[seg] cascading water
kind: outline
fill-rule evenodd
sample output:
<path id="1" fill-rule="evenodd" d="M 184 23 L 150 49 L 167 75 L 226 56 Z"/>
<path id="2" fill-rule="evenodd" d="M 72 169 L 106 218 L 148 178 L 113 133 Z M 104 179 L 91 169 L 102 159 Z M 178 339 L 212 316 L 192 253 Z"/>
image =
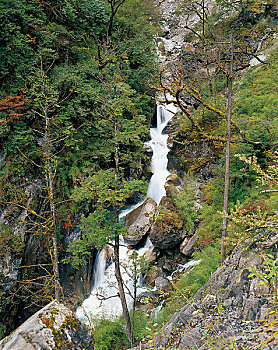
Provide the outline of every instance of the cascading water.
<path id="1" fill-rule="evenodd" d="M 163 130 L 172 116 L 174 111 L 171 112 L 168 106 L 168 110 L 161 105 L 157 107 L 157 128 L 150 128 L 151 140 L 146 144 L 151 147 L 153 152 L 152 161 L 152 168 L 153 174 L 150 180 L 147 195 L 147 197 L 151 197 L 158 205 L 162 197 L 166 195 L 166 192 L 164 187 L 167 177 L 170 173 L 167 169 L 168 160 L 167 157 L 169 150 L 167 146 L 168 134 L 162 134 Z M 172 109 L 176 108 L 172 105 L 170 105 Z"/>
<path id="2" fill-rule="evenodd" d="M 108 250 L 104 248 L 97 256 L 94 269 L 94 275 L 93 288 L 89 297 L 84 301 L 82 305 L 77 311 L 77 316 L 86 323 L 93 322 L 94 318 L 103 316 L 109 319 L 113 319 L 122 313 L 120 299 L 112 296 L 119 294 L 116 288 L 117 284 L 114 272 L 114 265 L 112 262 L 106 269 Z M 167 141 L 168 135 L 162 134 L 163 130 L 172 116 L 176 111 L 176 107 L 172 104 L 167 106 L 167 110 L 164 106 L 159 105 L 157 108 L 157 126 L 150 129 L 151 140 L 145 144 L 150 146 L 153 152 L 152 161 L 152 168 L 153 174 L 149 183 L 147 197 L 154 199 L 158 205 L 162 197 L 166 195 L 164 186 L 168 175 L 170 174 L 167 169 L 167 165 L 168 161 L 167 156 L 169 150 L 167 146 Z M 133 292 L 133 282 L 130 278 L 130 273 L 127 272 L 128 264 L 130 264 L 129 256 L 132 254 L 133 250 L 126 247 L 122 238 L 120 249 L 120 256 L 121 266 L 126 266 L 122 271 L 122 277 L 132 294 Z M 144 247 L 138 250 L 138 255 L 143 256 L 145 252 L 154 247 L 148 238 Z M 120 213 L 121 220 L 130 212 L 142 203 L 139 203 Z M 132 306 L 132 297 L 127 293 L 126 295 L 128 306 Z M 145 289 L 141 286 L 136 293 L 138 294 Z M 101 296 L 105 296 L 105 300 L 101 300 Z"/>

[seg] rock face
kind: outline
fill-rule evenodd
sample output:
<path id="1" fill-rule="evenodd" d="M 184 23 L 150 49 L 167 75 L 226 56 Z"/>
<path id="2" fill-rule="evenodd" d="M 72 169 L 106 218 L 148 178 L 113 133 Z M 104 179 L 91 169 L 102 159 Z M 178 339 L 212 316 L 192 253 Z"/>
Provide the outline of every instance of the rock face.
<path id="1" fill-rule="evenodd" d="M 57 349 L 61 350 L 72 349 L 79 350 L 83 349 L 92 350 L 94 349 L 92 338 L 92 330 L 87 326 L 79 321 L 73 313 L 67 308 L 63 304 L 53 301 L 28 319 L 16 330 L 12 334 L 5 338 L 0 343 L 0 348 L 4 350 L 37 350 L 41 349 L 48 350 Z"/>
<path id="2" fill-rule="evenodd" d="M 151 228 L 150 235 L 150 239 L 154 246 L 163 250 L 171 249 L 180 243 L 184 239 L 186 232 L 183 226 L 183 222 L 178 213 L 174 203 L 172 200 L 164 196 L 161 200 L 159 208 L 159 214 L 157 219 Z"/>
<path id="3" fill-rule="evenodd" d="M 184 134 L 183 130 L 179 130 L 179 124 L 172 120 L 173 126 L 172 124 L 173 129 L 177 128 L 176 129 L 173 134 L 171 134 L 169 138 L 169 142 L 173 144 L 168 155 L 169 163 L 169 167 L 170 171 L 175 170 L 180 176 L 184 173 L 192 172 L 196 176 L 202 181 L 206 181 L 208 179 L 212 177 L 216 164 L 218 163 L 219 157 L 218 151 L 215 147 L 212 142 L 208 141 L 191 141 L 182 145 L 181 144 L 186 137 Z"/>
<path id="4" fill-rule="evenodd" d="M 154 286 L 155 282 L 155 280 L 163 275 L 162 269 L 161 268 L 156 266 L 152 266 L 149 272 L 145 278 L 145 282 L 149 284 L 150 285 Z"/>
<path id="5" fill-rule="evenodd" d="M 153 215 L 155 214 L 157 206 L 156 202 L 152 198 L 147 198 L 139 207 L 133 210 L 133 211 L 126 215 L 125 221 L 125 225 L 129 227 L 128 231 L 124 238 L 126 243 L 132 246 L 135 246 L 143 239 L 150 229 L 153 221 Z"/>
<path id="6" fill-rule="evenodd" d="M 268 284 L 261 283 L 261 279 L 255 276 L 251 276 L 248 267 L 256 266 L 258 274 L 262 273 L 264 268 L 263 260 L 260 254 L 263 247 L 271 248 L 273 255 L 277 254 L 277 249 L 278 233 L 273 233 L 268 242 L 249 242 L 236 248 L 232 253 L 210 278 L 206 285 L 195 294 L 191 303 L 186 305 L 172 316 L 169 322 L 164 326 L 158 344 L 166 344 L 170 337 L 177 336 L 177 343 L 168 349 L 204 349 L 212 349 L 212 344 L 217 344 L 217 349 L 227 349 L 230 342 L 236 342 L 240 349 L 276 349 L 278 340 L 274 333 L 277 327 L 259 328 L 264 320 L 265 321 L 272 316 L 268 313 L 273 309 L 271 291 Z M 267 346 L 268 341 L 261 347 L 261 343 L 270 337 L 274 336 Z"/>

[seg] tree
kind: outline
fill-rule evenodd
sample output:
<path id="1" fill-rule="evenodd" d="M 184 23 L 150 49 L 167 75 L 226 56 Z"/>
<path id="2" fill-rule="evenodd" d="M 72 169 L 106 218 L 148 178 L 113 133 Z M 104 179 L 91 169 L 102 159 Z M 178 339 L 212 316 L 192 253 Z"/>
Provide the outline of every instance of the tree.
<path id="1" fill-rule="evenodd" d="M 179 107 L 188 121 L 186 125 L 187 130 L 186 135 L 189 139 L 181 141 L 182 145 L 191 141 L 206 141 L 213 144 L 215 148 L 223 150 L 226 143 L 225 168 L 225 180 L 222 187 L 224 192 L 223 215 L 221 235 L 222 239 L 221 257 L 222 263 L 225 257 L 225 253 L 228 207 L 228 194 L 230 182 L 229 175 L 230 151 L 230 142 L 237 147 L 245 147 L 250 149 L 263 148 L 260 142 L 251 138 L 244 124 L 234 113 L 232 117 L 232 84 L 233 80 L 239 72 L 249 67 L 251 58 L 255 57 L 259 62 L 264 63 L 258 56 L 258 48 L 253 45 L 254 38 L 258 36 L 258 29 L 254 23 L 254 27 L 245 24 L 247 20 L 243 14 L 246 3 L 223 1 L 218 3 L 218 12 L 206 17 L 205 26 L 201 32 L 198 27 L 200 23 L 189 29 L 191 42 L 194 33 L 193 47 L 188 49 L 183 59 L 181 68 L 172 74 L 172 82 L 165 80 L 162 71 L 158 78 L 159 86 L 155 88 L 164 95 L 164 101 L 176 103 Z M 227 137 L 224 136 L 224 126 L 226 126 Z M 231 35 L 234 40 L 230 49 Z M 191 5 L 190 1 L 185 1 L 186 6 Z M 249 8 L 256 5 L 254 1 L 252 6 L 248 4 Z M 221 13 L 220 9 L 225 8 L 225 12 Z M 204 22 L 200 17 L 200 22 L 204 26 Z"/>
<path id="2" fill-rule="evenodd" d="M 221 263 L 223 264 L 224 260 L 226 256 L 226 246 L 227 224 L 228 203 L 229 185 L 229 178 L 230 156 L 231 130 L 231 124 L 232 102 L 232 86 L 233 64 L 233 54 L 234 56 L 232 37 L 231 39 L 231 49 L 229 69 L 227 79 L 228 90 L 227 113 L 227 139 L 226 146 L 225 169 L 225 186 L 224 190 L 223 213 L 222 233 L 221 254 Z"/>
<path id="3" fill-rule="evenodd" d="M 31 79 L 30 96 L 31 113 L 34 119 L 31 128 L 32 133 L 36 134 L 37 146 L 36 160 L 30 158 L 18 148 L 19 153 L 35 166 L 41 173 L 44 178 L 43 195 L 41 196 L 45 201 L 45 205 L 48 209 L 41 213 L 37 213 L 29 208 L 30 214 L 35 216 L 37 220 L 27 222 L 29 232 L 40 233 L 44 235 L 50 235 L 52 242 L 49 251 L 53 267 L 53 274 L 55 295 L 55 299 L 59 301 L 62 296 L 62 289 L 59 278 L 59 258 L 57 236 L 57 205 L 56 201 L 54 180 L 57 167 L 57 154 L 61 151 L 63 142 L 68 138 L 73 131 L 73 127 L 68 123 L 68 117 L 60 113 L 61 106 L 66 99 L 68 99 L 71 93 L 62 98 L 60 97 L 58 92 L 51 81 L 48 75 L 51 66 L 44 67 L 47 61 L 42 52 L 39 57 L 39 65 Z M 47 55 L 52 52 L 47 51 Z M 55 60 L 54 57 L 51 65 Z"/>
<path id="4" fill-rule="evenodd" d="M 187 29 L 195 35 L 198 36 L 199 39 L 204 40 L 205 34 L 205 28 L 209 14 L 209 5 L 207 1 L 206 3 L 206 0 L 195 1 L 189 0 L 183 0 L 179 8 L 179 10 L 183 12 L 182 13 L 184 17 L 185 28 Z M 193 15 L 197 17 L 200 20 L 198 21 L 201 25 L 201 35 L 200 33 L 199 35 L 198 30 L 191 25 Z"/>
<path id="5" fill-rule="evenodd" d="M 125 291 L 120 266 L 120 257 L 119 253 L 120 241 L 119 236 L 124 234 L 126 230 L 123 224 L 119 220 L 119 216 L 120 208 L 124 205 L 126 201 L 135 191 L 139 192 L 145 188 L 142 181 L 138 180 L 131 180 L 127 181 L 124 177 L 122 166 L 131 156 L 128 147 L 135 147 L 142 150 L 142 142 L 140 138 L 144 129 L 142 126 L 142 117 L 136 111 L 132 98 L 134 91 L 130 89 L 128 85 L 122 81 L 119 75 L 115 74 L 113 79 L 110 83 L 106 92 L 106 100 L 101 99 L 103 103 L 99 112 L 104 117 L 95 125 L 99 132 L 107 136 L 109 151 L 113 159 L 110 169 L 104 170 L 100 170 L 89 176 L 84 178 L 76 188 L 73 195 L 73 199 L 78 202 L 82 202 L 85 199 L 89 200 L 94 209 L 87 217 L 83 216 L 81 220 L 81 227 L 83 235 L 82 239 L 71 247 L 72 252 L 76 262 L 82 262 L 82 256 L 88 255 L 88 247 L 93 245 L 101 247 L 108 243 L 112 244 L 114 251 L 115 275 L 117 282 L 128 337 L 131 346 L 134 346 L 134 338 L 128 309 L 125 296 Z M 113 245 L 110 241 L 114 241 Z"/>
<path id="6" fill-rule="evenodd" d="M 108 23 L 107 34 L 107 41 L 110 42 L 111 40 L 113 25 L 115 17 L 120 7 L 126 0 L 107 0 L 110 7 L 110 15 Z"/>
<path id="7" fill-rule="evenodd" d="M 238 201 L 234 209 L 232 209 L 229 218 L 231 220 L 236 243 L 243 242 L 248 238 L 263 239 L 263 245 L 265 248 L 269 248 L 278 242 L 277 227 L 278 229 L 277 210 L 278 176 L 278 153 L 276 150 L 267 152 L 267 160 L 263 167 L 260 164 L 256 156 L 247 156 L 244 154 L 237 154 L 237 157 L 244 162 L 246 168 L 241 168 L 244 172 L 248 169 L 256 174 L 256 195 L 249 200 L 242 203 Z"/>

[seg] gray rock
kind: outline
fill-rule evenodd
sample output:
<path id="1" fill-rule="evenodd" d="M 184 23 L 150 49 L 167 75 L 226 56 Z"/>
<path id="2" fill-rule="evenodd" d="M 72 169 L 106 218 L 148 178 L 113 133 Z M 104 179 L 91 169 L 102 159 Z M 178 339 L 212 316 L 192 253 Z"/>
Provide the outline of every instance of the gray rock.
<path id="1" fill-rule="evenodd" d="M 257 298 L 255 298 L 252 296 L 245 301 L 245 303 L 243 311 L 243 318 L 248 320 L 252 320 L 256 319 L 257 314 L 259 310 L 259 301 L 261 301 Z"/>
<path id="2" fill-rule="evenodd" d="M 266 283 L 262 283 L 261 279 L 257 277 L 253 279 L 250 284 L 250 293 L 251 295 L 259 297 L 263 296 L 268 295 L 270 291 L 269 292 L 269 287 Z"/>
<path id="3" fill-rule="evenodd" d="M 163 275 L 162 269 L 160 267 L 156 266 L 152 266 L 150 270 L 147 275 L 146 274 L 145 280 L 148 284 L 153 285 L 155 284 L 155 280 L 159 277 Z"/>
<path id="4" fill-rule="evenodd" d="M 270 311 L 273 309 L 270 307 L 262 307 L 260 311 L 259 321 L 260 319 L 260 321 L 264 321 L 269 317 L 270 313 Z"/>
<path id="5" fill-rule="evenodd" d="M 144 258 L 146 262 L 150 263 L 154 263 L 157 259 L 158 251 L 156 249 L 152 249 L 147 251 L 143 254 L 143 258 Z"/>
<path id="6" fill-rule="evenodd" d="M 124 238 L 126 243 L 132 246 L 137 245 L 144 237 L 148 232 L 151 227 L 153 220 L 153 215 L 155 214 L 157 206 L 156 202 L 152 198 L 147 198 L 139 207 L 135 209 L 131 212 L 126 215 L 125 220 L 125 225 L 129 227 L 128 231 Z"/>
<path id="7" fill-rule="evenodd" d="M 148 302 L 152 304 L 157 304 L 159 301 L 159 293 L 154 291 L 148 291 L 140 293 L 136 300 L 136 305 L 139 306 L 148 304 Z"/>
<path id="8" fill-rule="evenodd" d="M 158 290 L 163 291 L 169 291 L 173 289 L 172 285 L 168 279 L 162 276 L 160 276 L 156 278 L 155 282 L 155 286 Z"/>
<path id="9" fill-rule="evenodd" d="M 202 303 L 201 303 L 203 307 L 207 307 L 206 308 L 211 306 L 217 303 L 217 299 L 215 295 L 207 294 L 202 301 Z"/>
<path id="10" fill-rule="evenodd" d="M 197 238 L 197 233 L 194 235 L 193 235 L 189 240 L 187 236 L 181 245 L 180 248 L 180 252 L 186 256 L 186 257 L 190 257 L 192 254 L 194 250 L 194 246 Z"/>
<path id="11" fill-rule="evenodd" d="M 170 174 L 167 178 L 166 180 L 165 187 L 167 197 L 173 197 L 174 192 L 175 193 L 179 193 L 182 190 L 182 186 L 183 182 L 181 178 L 174 174 Z"/>
<path id="12" fill-rule="evenodd" d="M 191 330 L 183 335 L 182 336 L 179 342 L 179 345 L 180 349 L 184 349 L 199 348 L 202 342 L 201 339 L 202 339 L 202 335 L 199 329 L 197 328 L 195 328 Z"/>
<path id="13" fill-rule="evenodd" d="M 93 350 L 92 331 L 89 327 L 79 321 L 73 312 L 57 301 L 53 301 L 32 316 L 10 335 L 2 340 L 0 343 L 0 348 L 3 350 L 38 350 L 42 349 L 47 350 L 57 349 L 62 350 L 70 349 L 80 350 L 85 348 L 88 350 Z"/>

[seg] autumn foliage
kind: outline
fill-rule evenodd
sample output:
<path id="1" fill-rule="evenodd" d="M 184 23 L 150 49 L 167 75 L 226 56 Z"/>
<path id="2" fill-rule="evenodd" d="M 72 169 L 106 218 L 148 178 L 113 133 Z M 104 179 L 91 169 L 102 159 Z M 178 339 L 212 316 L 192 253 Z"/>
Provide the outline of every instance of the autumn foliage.
<path id="1" fill-rule="evenodd" d="M 8 122 L 19 118 L 22 114 L 21 112 L 25 109 L 27 102 L 28 102 L 24 95 L 19 95 L 15 96 L 11 95 L 9 95 L 4 98 L 0 100 L 0 114 L 1 118 L 0 120 L 0 124 L 3 124 Z"/>

